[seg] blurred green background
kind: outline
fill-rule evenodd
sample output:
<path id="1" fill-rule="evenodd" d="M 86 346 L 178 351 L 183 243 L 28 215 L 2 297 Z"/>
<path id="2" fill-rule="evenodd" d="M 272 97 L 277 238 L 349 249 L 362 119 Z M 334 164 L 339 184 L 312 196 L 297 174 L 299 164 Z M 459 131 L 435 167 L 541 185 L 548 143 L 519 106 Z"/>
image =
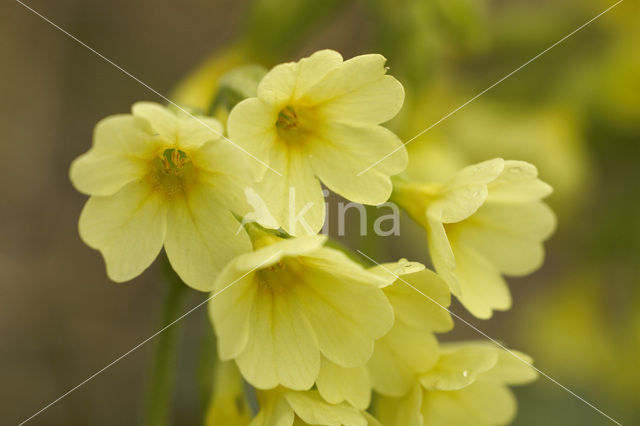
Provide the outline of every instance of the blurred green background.
<path id="1" fill-rule="evenodd" d="M 427 176 L 445 176 L 463 165 L 497 156 L 532 161 L 556 191 L 548 201 L 558 213 L 558 231 L 549 242 L 545 267 L 530 277 L 509 280 L 514 294 L 514 308 L 487 321 L 474 320 L 456 304 L 455 311 L 496 339 L 533 356 L 537 367 L 623 424 L 640 424 L 640 7 L 637 1 L 627 0 L 408 145 L 409 152 L 429 153 L 429 162 L 409 165 Z M 85 246 L 77 235 L 76 222 L 85 199 L 68 182 L 67 171 L 72 159 L 90 147 L 93 125 L 106 115 L 127 112 L 135 100 L 163 100 L 17 3 L 9 0 L 0 4 L 0 157 L 3 161 L 0 188 L 0 384 L 3 424 L 17 424 L 156 331 L 163 285 L 153 268 L 129 284 L 109 283 L 99 254 Z M 395 0 L 341 1 L 240 0 L 128 1 L 33 0 L 26 3 L 162 93 L 193 109 L 206 109 L 217 87 L 217 79 L 232 67 L 255 62 L 268 66 L 325 48 L 335 48 L 346 57 L 377 51 L 389 59 L 390 72 L 404 83 L 407 95 L 402 114 L 388 125 L 407 141 L 614 3 L 610 1 Z M 93 425 L 136 424 L 151 348 L 146 345 L 33 420 L 34 425 Z M 604 425 L 612 423 L 561 388 L 542 377 L 534 384 L 517 390 L 520 407 L 516 425 Z M 196 389 L 196 367 L 202 335 L 209 332 L 204 308 L 183 321 L 173 413 L 176 425 L 200 425 L 204 408 Z M 358 238 L 356 229 L 340 240 L 353 248 L 365 247 L 379 262 L 404 257 L 427 262 L 425 236 L 408 221 L 402 221 L 401 236 L 377 245 L 371 237 Z M 460 322 L 444 339 L 480 337 Z M 191 305 L 202 299 L 201 294 L 192 294 Z"/>

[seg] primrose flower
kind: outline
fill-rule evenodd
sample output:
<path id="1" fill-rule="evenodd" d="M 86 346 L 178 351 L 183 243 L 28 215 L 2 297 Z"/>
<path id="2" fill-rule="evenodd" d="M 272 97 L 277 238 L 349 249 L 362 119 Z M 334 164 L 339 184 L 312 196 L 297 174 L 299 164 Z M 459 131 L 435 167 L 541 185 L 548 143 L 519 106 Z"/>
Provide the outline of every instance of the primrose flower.
<path id="1" fill-rule="evenodd" d="M 392 186 L 389 176 L 402 172 L 407 163 L 407 153 L 397 136 L 379 124 L 387 121 L 394 117 L 401 107 L 404 97 L 403 87 L 396 79 L 386 74 L 385 58 L 377 54 L 363 55 L 344 61 L 339 53 L 331 50 L 322 50 L 297 62 L 276 65 L 259 83 L 257 97 L 244 100 L 235 106 L 229 115 L 228 128 L 230 138 L 283 176 L 267 170 L 257 188 L 263 198 L 270 201 L 271 213 L 288 233 L 293 235 L 317 233 L 323 224 L 325 211 L 321 182 L 333 191 L 354 202 L 375 205 L 385 202 L 391 194 Z"/>
<path id="2" fill-rule="evenodd" d="M 260 410 L 249 426 L 292 426 L 315 425 L 338 426 L 378 426 L 374 418 L 346 404 L 330 404 L 323 400 L 317 391 L 293 391 L 283 388 L 277 388 L 273 390 L 258 392 Z"/>
<path id="3" fill-rule="evenodd" d="M 379 405 L 379 416 L 386 426 L 465 426 L 471 424 L 481 426 L 495 426 L 509 424 L 516 415 L 517 407 L 516 401 L 508 386 L 525 384 L 535 380 L 537 376 L 536 371 L 530 366 L 531 360 L 528 356 L 515 351 L 511 353 L 485 342 L 458 343 L 442 344 L 440 357 L 432 370 L 422 376 L 409 393 L 400 399 L 382 398 Z"/>
<path id="4" fill-rule="evenodd" d="M 399 397 L 407 393 L 416 381 L 419 375 L 431 369 L 437 361 L 439 352 L 438 343 L 433 333 L 449 331 L 454 325 L 447 309 L 450 303 L 450 295 L 447 285 L 438 275 L 416 262 L 409 262 L 404 259 L 398 262 L 379 265 L 371 269 L 386 280 L 383 290 L 394 310 L 395 316 L 394 324 L 390 332 L 376 342 L 374 352 L 367 366 L 371 377 L 373 388 L 381 394 Z"/>
<path id="5" fill-rule="evenodd" d="M 152 103 L 136 103 L 132 109 L 133 114 L 111 116 L 100 121 L 95 128 L 92 148 L 73 162 L 70 172 L 71 181 L 80 192 L 90 195 L 79 220 L 79 233 L 87 245 L 100 251 L 104 258 L 108 276 L 118 282 L 134 278 L 149 266 L 163 247 L 174 270 L 190 287 L 205 291 L 211 290 L 215 275 L 227 261 L 239 254 L 251 250 L 250 240 L 245 232 L 235 234 L 239 225 L 231 212 L 244 213 L 241 197 L 246 168 L 244 154 L 219 137 L 223 127 L 215 120 L 204 117 L 195 118 L 176 114 L 161 105 Z"/>
<path id="6" fill-rule="evenodd" d="M 394 198 L 419 223 L 427 230 L 430 255 L 436 270 L 449 285 L 452 292 L 473 315 L 480 318 L 490 318 L 493 310 L 505 310 L 511 307 L 511 295 L 502 274 L 516 276 L 529 274 L 541 266 L 544 256 L 543 242 L 551 235 L 555 227 L 555 216 L 549 207 L 540 200 L 552 193 L 551 187 L 537 178 L 537 169 L 529 163 L 518 161 L 505 161 L 498 158 L 464 168 L 444 184 L 419 182 L 398 179 L 395 183 Z"/>
<path id="7" fill-rule="evenodd" d="M 230 262 L 217 277 L 215 289 L 221 292 L 209 303 L 209 311 L 218 339 L 218 351 L 222 360 L 235 359 L 242 374 L 249 383 L 260 389 L 268 389 L 281 385 L 296 390 L 308 390 L 319 376 L 321 356 L 342 367 L 357 367 L 365 364 L 373 352 L 374 342 L 389 330 L 393 322 L 393 310 L 379 286 L 381 278 L 366 270 L 338 250 L 322 247 L 326 239 L 323 235 L 283 239 L 265 233 L 253 239 L 256 250 L 252 253 L 241 255 Z"/>

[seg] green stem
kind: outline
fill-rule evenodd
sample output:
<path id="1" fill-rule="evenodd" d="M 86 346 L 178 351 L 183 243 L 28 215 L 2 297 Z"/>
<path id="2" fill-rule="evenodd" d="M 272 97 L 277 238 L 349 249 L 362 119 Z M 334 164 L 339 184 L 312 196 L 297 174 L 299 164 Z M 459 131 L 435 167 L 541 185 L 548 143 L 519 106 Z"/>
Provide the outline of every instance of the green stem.
<path id="1" fill-rule="evenodd" d="M 177 353 L 176 349 L 180 332 L 179 323 L 174 323 L 164 330 L 155 338 L 155 343 L 146 391 L 142 425 L 147 426 L 170 426 L 172 388 L 174 379 L 175 363 Z M 167 326 L 179 317 L 183 296 L 187 294 L 185 285 L 171 268 L 167 259 L 165 257 L 163 266 L 166 285 L 162 311 L 160 317 L 160 329 Z"/>

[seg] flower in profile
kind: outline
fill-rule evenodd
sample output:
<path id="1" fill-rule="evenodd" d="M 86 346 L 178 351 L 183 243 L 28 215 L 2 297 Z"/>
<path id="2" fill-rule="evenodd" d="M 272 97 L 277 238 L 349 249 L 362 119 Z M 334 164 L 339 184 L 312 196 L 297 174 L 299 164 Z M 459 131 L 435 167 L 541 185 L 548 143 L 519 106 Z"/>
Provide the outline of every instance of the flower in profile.
<path id="1" fill-rule="evenodd" d="M 506 161 L 498 158 L 464 168 L 444 184 L 411 181 L 398 179 L 395 183 L 394 199 L 406 209 L 413 218 L 427 230 L 430 255 L 436 270 L 449 285 L 452 292 L 473 315 L 480 318 L 489 318 L 494 310 L 505 310 L 511 307 L 511 295 L 502 274 L 512 276 L 520 276 L 528 274 L 540 267 L 544 258 L 543 242 L 550 236 L 555 228 L 555 216 L 549 207 L 541 200 L 552 192 L 551 187 L 539 179 L 536 168 L 529 163 L 518 161 Z"/>
<path id="2" fill-rule="evenodd" d="M 331 404 L 322 399 L 318 391 L 293 391 L 283 388 L 278 388 L 268 391 L 258 391 L 260 410 L 249 426 L 293 426 L 314 425 L 337 426 L 375 426 L 379 425 L 373 417 L 346 404 Z"/>
<path id="3" fill-rule="evenodd" d="M 374 389 L 383 395 L 399 397 L 405 395 L 415 383 L 419 375 L 430 370 L 438 360 L 438 343 L 433 333 L 449 331 L 454 325 L 447 308 L 450 303 L 450 293 L 447 285 L 438 275 L 416 262 L 409 262 L 403 259 L 398 262 L 378 265 L 371 270 L 386 280 L 383 290 L 394 310 L 395 320 L 392 329 L 383 337 L 376 342 L 373 355 L 367 365 Z"/>
<path id="4" fill-rule="evenodd" d="M 323 247 L 326 237 L 316 236 L 282 239 L 266 233 L 256 235 L 252 233 L 256 250 L 252 253 L 240 255 L 229 263 L 217 277 L 215 289 L 221 292 L 209 302 L 209 311 L 218 339 L 218 350 L 221 360 L 235 359 L 246 381 L 260 389 L 269 389 L 281 385 L 298 391 L 311 388 L 319 374 L 322 357 L 341 367 L 351 368 L 364 365 L 372 354 L 375 341 L 389 330 L 393 322 L 392 308 L 379 286 L 381 279 L 376 275 L 366 270 L 338 250 Z"/>
<path id="5" fill-rule="evenodd" d="M 323 50 L 299 61 L 278 65 L 265 75 L 257 88 L 257 97 L 246 99 L 235 106 L 230 114 L 228 124 L 229 137 L 283 176 L 267 170 L 257 188 L 263 199 L 270 201 L 270 211 L 289 235 L 314 234 L 322 227 L 325 213 L 321 182 L 333 191 L 352 201 L 364 204 L 379 204 L 387 201 L 392 189 L 390 176 L 401 172 L 407 165 L 407 153 L 396 135 L 380 125 L 394 117 L 401 107 L 404 97 L 403 87 L 396 79 L 386 74 L 385 58 L 377 54 L 361 55 L 345 61 L 337 51 Z"/>
<path id="6" fill-rule="evenodd" d="M 442 343 L 440 357 L 432 370 L 422 375 L 410 391 L 402 398 L 381 398 L 378 415 L 384 424 L 390 426 L 465 426 L 471 424 L 481 426 L 496 426 L 510 423 L 516 415 L 517 408 L 515 399 L 508 386 L 526 384 L 537 379 L 537 373 L 530 365 L 532 360 L 520 352 L 503 350 L 492 344 L 484 342 Z"/>
<path id="7" fill-rule="evenodd" d="M 242 378 L 236 366 L 233 362 L 217 362 L 214 371 L 214 378 L 211 398 L 206 413 L 205 426 L 230 425 L 248 425 L 251 418 L 251 409 L 246 398 L 245 398 Z"/>
<path id="8" fill-rule="evenodd" d="M 228 260 L 252 248 L 246 232 L 236 233 L 238 223 L 231 211 L 242 214 L 245 208 L 241 196 L 246 169 L 244 153 L 220 138 L 223 126 L 212 118 L 179 115 L 156 103 L 135 103 L 131 115 L 117 115 L 105 118 L 97 124 L 91 149 L 73 162 L 70 172 L 71 181 L 78 190 L 90 196 L 82 212 L 79 223 L 80 236 L 89 246 L 99 250 L 104 257 L 108 276 L 118 282 L 134 278 L 149 266 L 163 247 L 173 268 L 188 285 L 202 291 L 212 290 L 214 276 Z"/>

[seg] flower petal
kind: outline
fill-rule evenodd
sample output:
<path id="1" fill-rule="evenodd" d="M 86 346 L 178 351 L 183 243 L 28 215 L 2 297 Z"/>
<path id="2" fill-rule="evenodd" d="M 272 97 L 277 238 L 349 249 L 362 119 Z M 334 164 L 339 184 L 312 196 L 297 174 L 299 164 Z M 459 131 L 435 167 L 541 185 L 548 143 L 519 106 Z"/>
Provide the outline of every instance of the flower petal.
<path id="1" fill-rule="evenodd" d="M 510 385 L 521 385 L 529 383 L 535 380 L 538 376 L 538 372 L 531 366 L 533 361 L 532 358 L 525 354 L 514 350 L 500 350 L 498 353 L 498 360 L 494 367 L 489 370 L 480 377 L 481 380 L 489 380 Z"/>
<path id="2" fill-rule="evenodd" d="M 166 234 L 166 216 L 165 201 L 161 195 L 153 191 L 145 181 L 136 181 L 126 185 L 113 195 L 104 197 L 95 196 L 90 198 L 82 211 L 79 222 L 79 232 L 84 242 L 91 247 L 100 250 L 106 263 L 107 275 L 113 280 L 119 282 L 130 280 L 144 271 L 153 261 L 161 250 Z"/>
<path id="3" fill-rule="evenodd" d="M 307 90 L 320 81 L 332 70 L 337 68 L 342 65 L 343 61 L 341 54 L 333 50 L 326 49 L 315 52 L 311 56 L 301 59 L 298 63 L 298 74 L 296 78 L 296 83 L 293 95 L 293 99 L 299 99 L 305 96 Z"/>
<path id="4" fill-rule="evenodd" d="M 72 161 L 70 172 L 70 178 L 76 189 L 81 192 L 88 195 L 103 196 L 108 196 L 113 194 L 129 183 L 139 178 L 148 172 L 149 164 L 148 160 L 138 158 L 122 156 L 109 153 L 100 153 L 95 150 L 91 150 Z"/>
<path id="5" fill-rule="evenodd" d="M 231 111 L 228 119 L 227 126 L 230 139 L 235 143 L 262 161 L 268 163 L 270 160 L 270 153 L 274 146 L 277 136 L 276 128 L 275 124 L 277 120 L 279 109 L 258 98 L 249 98 L 238 103 Z M 250 159 L 256 163 L 251 165 L 258 168 L 259 164 L 255 159 Z"/>
<path id="6" fill-rule="evenodd" d="M 344 404 L 331 405 L 324 401 L 316 391 L 311 391 L 307 392 L 286 392 L 285 397 L 294 411 L 296 415 L 308 424 L 313 425 L 340 426 L 366 426 L 367 422 L 361 414 L 354 408 Z"/>
<path id="7" fill-rule="evenodd" d="M 284 175 L 280 177 L 274 173 L 267 171 L 262 181 L 256 184 L 256 190 L 268 206 L 269 211 L 285 231 L 292 235 L 314 235 L 322 228 L 325 218 L 325 209 L 323 193 L 320 183 L 311 170 L 307 160 L 301 153 L 288 150 L 275 150 L 271 163 L 272 167 Z"/>
<path id="8" fill-rule="evenodd" d="M 273 292 L 269 289 L 261 287 L 252 312 L 250 334 L 247 344 L 243 352 L 236 360 L 241 371 L 249 383 L 260 389 L 268 389 L 280 385 L 296 390 L 306 390 L 312 386 L 319 372 L 320 364 L 320 354 L 315 341 L 313 331 L 305 320 L 300 308 L 287 292 Z"/>
<path id="9" fill-rule="evenodd" d="M 292 426 L 294 422 L 294 413 L 288 402 L 280 393 L 274 392 L 265 392 L 264 394 L 260 393 L 259 395 L 260 409 L 259 413 L 251 420 L 250 426 Z"/>
<path id="10" fill-rule="evenodd" d="M 257 97 L 262 101 L 276 108 L 277 112 L 288 104 L 292 99 L 296 84 L 297 76 L 299 72 L 299 64 L 294 62 L 290 62 L 277 65 L 270 70 L 262 79 L 259 84 L 257 90 Z"/>
<path id="11" fill-rule="evenodd" d="M 161 138 L 177 148 L 186 150 L 198 148 L 208 141 L 220 139 L 222 135 L 223 129 L 222 124 L 217 120 L 210 117 L 190 115 L 182 111 L 175 113 L 165 106 L 156 103 L 148 102 L 139 102 L 133 105 L 132 110 L 133 115 L 148 120 L 154 131 L 158 133 Z"/>
<path id="12" fill-rule="evenodd" d="M 304 99 L 314 103 L 318 103 L 330 100 L 346 94 L 364 86 L 371 84 L 381 79 L 386 73 L 386 69 L 385 65 L 386 59 L 382 55 L 376 54 L 367 54 L 354 57 L 344 62 L 341 66 L 330 71 L 325 77 L 312 87 L 306 91 Z"/>
<path id="13" fill-rule="evenodd" d="M 206 187 L 192 187 L 183 198 L 173 198 L 169 208 L 165 249 L 172 266 L 185 283 L 197 290 L 204 291 L 211 291 L 214 287 L 214 283 L 216 276 L 229 260 L 241 254 L 251 251 L 251 243 L 245 231 L 231 213 L 222 205 L 215 200 L 215 191 Z"/>
<path id="14" fill-rule="evenodd" d="M 489 426 L 510 424 L 516 413 L 516 401 L 511 391 L 501 385 L 485 382 L 476 382 L 458 391 L 448 392 L 441 391 L 424 393 L 422 411 L 425 425 L 442 426 L 467 426 L 471 424 L 477 426 Z"/>
<path id="15" fill-rule="evenodd" d="M 256 302 L 257 290 L 253 282 L 254 274 L 237 269 L 233 261 L 217 276 L 215 292 L 207 307 L 217 336 L 217 349 L 221 360 L 229 360 L 235 358 L 244 350 L 249 338 L 251 312 Z"/>
<path id="16" fill-rule="evenodd" d="M 488 202 L 466 221 L 453 226 L 456 235 L 449 237 L 457 240 L 460 245 L 464 245 L 477 252 L 482 254 L 500 271 L 506 274 L 519 276 L 528 274 L 539 268 L 542 264 L 544 259 L 544 250 L 542 242 L 548 238 L 555 228 L 555 216 L 550 208 L 542 202 L 535 202 L 511 204 Z"/>
<path id="17" fill-rule="evenodd" d="M 316 381 L 317 388 L 324 399 L 329 403 L 336 404 L 346 401 L 350 404 L 359 409 L 363 410 L 367 408 L 370 402 L 371 394 L 371 382 L 366 367 L 362 366 L 353 368 L 342 368 L 323 357 L 319 375 Z"/>
<path id="18" fill-rule="evenodd" d="M 464 168 L 459 172 L 448 182 L 442 188 L 440 197 L 430 205 L 429 210 L 434 212 L 445 223 L 453 223 L 461 221 L 472 215 L 486 200 L 488 193 L 487 185 L 498 177 L 502 171 L 504 166 L 504 160 L 497 158 Z"/>
<path id="19" fill-rule="evenodd" d="M 389 333 L 376 342 L 374 353 L 368 364 L 374 389 L 379 393 L 389 396 L 399 397 L 406 394 L 415 382 L 418 374 L 426 372 L 434 366 L 438 358 L 438 343 L 433 334 L 409 327 L 395 325 Z"/>
<path id="20" fill-rule="evenodd" d="M 445 391 L 453 391 L 461 389 L 476 381 L 480 375 L 486 372 L 495 366 L 498 360 L 498 350 L 494 345 L 484 344 L 464 343 L 466 344 L 443 344 L 441 350 L 441 355 L 434 367 L 420 377 L 420 382 L 427 390 L 434 391 L 440 390 Z"/>
<path id="21" fill-rule="evenodd" d="M 311 157 L 310 161 L 314 171 L 323 183 L 335 192 L 352 201 L 372 205 L 380 204 L 388 200 L 392 190 L 392 186 L 389 176 L 402 172 L 406 167 L 408 160 L 407 152 L 396 135 L 384 127 L 368 125 L 358 125 L 333 122 L 326 124 L 318 138 L 308 145 L 308 152 Z"/>
<path id="22" fill-rule="evenodd" d="M 380 78 L 327 101 L 319 107 L 323 116 L 330 120 L 352 123 L 368 123 L 377 124 L 386 122 L 395 116 L 401 109 L 404 99 L 404 89 L 401 83 L 392 76 L 385 75 Z"/>
<path id="23" fill-rule="evenodd" d="M 373 341 L 387 333 L 393 322 L 393 313 L 390 305 L 383 293 L 375 284 L 376 276 L 370 282 L 365 283 L 339 271 L 310 269 L 304 274 L 305 285 L 295 286 L 296 299 L 315 333 L 319 347 L 325 357 L 343 367 L 356 367 L 365 364 L 373 352 Z"/>
<path id="24" fill-rule="evenodd" d="M 512 203 L 532 202 L 537 201 L 547 196 L 553 192 L 551 186 L 538 179 L 538 172 L 535 166 L 527 162 L 510 160 L 504 162 L 504 168 L 502 172 L 489 186 L 490 188 L 488 200 L 492 201 Z"/>
<path id="25" fill-rule="evenodd" d="M 439 276 L 429 270 L 424 269 L 418 272 L 401 275 L 399 279 L 392 285 L 384 288 L 384 292 L 394 309 L 396 323 L 399 321 L 408 326 L 431 332 L 445 332 L 453 328 L 453 322 L 447 308 L 450 304 L 450 295 L 448 286 Z"/>
<path id="26" fill-rule="evenodd" d="M 460 294 L 454 293 L 465 307 L 475 316 L 482 319 L 491 318 L 493 310 L 506 310 L 511 307 L 512 299 L 506 283 L 492 262 L 486 259 L 483 255 L 464 245 L 452 240 L 452 248 L 455 255 L 457 267 L 455 271 L 460 287 Z"/>

